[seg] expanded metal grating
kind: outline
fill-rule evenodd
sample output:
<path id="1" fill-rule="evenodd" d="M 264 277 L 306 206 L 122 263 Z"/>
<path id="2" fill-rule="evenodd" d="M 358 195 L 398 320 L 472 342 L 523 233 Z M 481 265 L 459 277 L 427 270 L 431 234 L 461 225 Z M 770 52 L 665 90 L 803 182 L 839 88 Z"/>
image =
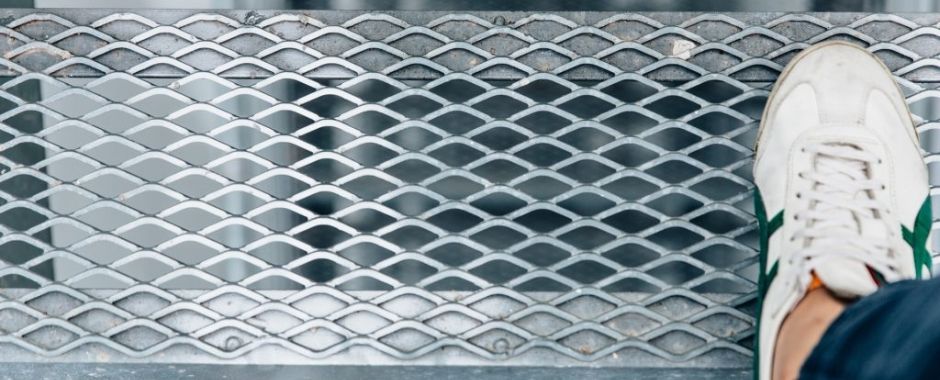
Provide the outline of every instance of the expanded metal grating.
<path id="1" fill-rule="evenodd" d="M 0 10 L 0 282 L 0 361 L 229 363 L 250 364 L 401 364 L 747 368 L 751 360 L 757 236 L 752 214 L 751 147 L 770 85 L 788 60 L 811 43 L 839 38 L 862 44 L 884 59 L 909 97 L 926 152 L 940 152 L 937 128 L 940 70 L 940 15 L 611 13 L 215 11 Z"/>

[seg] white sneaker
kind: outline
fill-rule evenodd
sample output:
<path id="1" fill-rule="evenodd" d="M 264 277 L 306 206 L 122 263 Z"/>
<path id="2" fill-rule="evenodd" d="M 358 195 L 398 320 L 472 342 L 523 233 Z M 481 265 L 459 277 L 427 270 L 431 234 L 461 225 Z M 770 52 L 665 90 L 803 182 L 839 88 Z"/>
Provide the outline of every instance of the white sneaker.
<path id="1" fill-rule="evenodd" d="M 927 173 L 912 120 L 904 99 L 888 69 L 874 56 L 862 48 L 844 42 L 828 42 L 810 47 L 791 60 L 779 78 L 768 100 L 759 131 L 754 168 L 756 214 L 759 221 L 761 241 L 757 342 L 755 349 L 756 379 L 770 379 L 776 339 L 783 320 L 806 293 L 814 273 L 829 290 L 842 297 L 855 298 L 873 293 L 880 283 L 929 276 L 931 258 L 926 246 L 931 226 L 931 211 Z"/>

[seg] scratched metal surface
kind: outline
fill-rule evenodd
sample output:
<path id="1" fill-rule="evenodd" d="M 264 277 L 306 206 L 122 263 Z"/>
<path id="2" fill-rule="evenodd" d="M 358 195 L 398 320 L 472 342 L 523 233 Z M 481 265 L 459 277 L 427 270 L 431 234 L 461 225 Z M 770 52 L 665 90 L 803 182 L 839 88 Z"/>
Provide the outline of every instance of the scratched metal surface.
<path id="1" fill-rule="evenodd" d="M 793 55 L 814 42 L 840 38 L 862 44 L 886 61 L 909 98 L 929 162 L 935 162 L 940 42 L 939 15 L 616 13 L 237 11 L 0 10 L 0 357 L 0 361 L 82 363 L 381 364 L 573 366 L 680 368 L 747 368 L 751 359 L 757 240 L 751 205 L 751 146 L 770 84 Z"/>

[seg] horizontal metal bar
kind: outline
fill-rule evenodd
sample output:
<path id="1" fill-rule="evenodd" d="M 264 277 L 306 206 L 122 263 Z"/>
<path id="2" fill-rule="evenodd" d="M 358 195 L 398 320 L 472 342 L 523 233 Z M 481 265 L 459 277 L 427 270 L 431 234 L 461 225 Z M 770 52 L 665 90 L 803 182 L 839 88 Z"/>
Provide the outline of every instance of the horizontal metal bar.
<path id="1" fill-rule="evenodd" d="M 460 380 L 469 376 L 482 380 L 514 378 L 535 378 L 549 380 L 583 377 L 600 380 L 628 378 L 638 380 L 673 379 L 731 380 L 751 378 L 747 370 L 714 370 L 708 371 L 681 369 L 628 369 L 533 367 L 464 367 L 442 366 L 331 366 L 211 365 L 169 365 L 93 363 L 82 364 L 14 363 L 0 364 L 0 380 L 36 379 L 40 380 L 93 378 L 102 380 L 143 379 L 239 379 L 272 378 L 283 380 L 292 380 L 328 378 L 338 380 L 355 380 L 369 378 L 424 380 Z"/>
<path id="2" fill-rule="evenodd" d="M 622 73 L 639 73 L 653 80 L 681 81 L 716 72 L 741 81 L 772 81 L 786 61 L 807 44 L 833 38 L 857 41 L 882 56 L 898 75 L 910 81 L 931 82 L 940 79 L 931 51 L 916 48 L 932 45 L 935 37 L 940 16 L 935 14 L 789 13 L 733 13 L 659 12 L 620 14 L 612 12 L 503 12 L 387 11 L 363 17 L 364 13 L 352 11 L 310 11 L 220 10 L 209 13 L 199 10 L 162 10 L 52 9 L 46 10 L 0 9 L 0 23 L 23 29 L 36 24 L 37 34 L 8 33 L 7 44 L 0 44 L 2 75 L 15 75 L 32 71 L 67 77 L 97 77 L 113 71 L 129 72 L 139 77 L 178 78 L 199 71 L 210 71 L 229 78 L 265 78 L 282 71 L 298 71 L 311 78 L 350 78 L 362 72 L 376 71 L 397 79 L 435 79 L 452 72 L 466 72 L 483 79 L 520 79 L 536 73 L 550 73 L 569 80 L 604 80 Z M 432 41 L 433 48 L 415 49 L 412 39 Z M 201 42 L 186 54 L 178 57 L 182 44 Z M 79 33 L 78 27 L 94 27 Z M 196 35 L 185 31 L 198 28 Z"/>

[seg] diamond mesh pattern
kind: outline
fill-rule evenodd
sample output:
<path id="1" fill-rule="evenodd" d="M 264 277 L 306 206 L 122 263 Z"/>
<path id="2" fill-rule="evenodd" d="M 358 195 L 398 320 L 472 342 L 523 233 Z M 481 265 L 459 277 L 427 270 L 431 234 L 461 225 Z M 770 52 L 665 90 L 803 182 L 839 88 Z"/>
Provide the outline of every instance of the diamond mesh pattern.
<path id="1" fill-rule="evenodd" d="M 894 70 L 917 116 L 925 150 L 940 151 L 935 135 L 940 38 L 936 15 L 789 14 L 415 13 L 145 11 L 141 12 L 1 10 L 0 75 L 0 360 L 216 361 L 251 363 L 339 363 L 556 364 L 630 366 L 747 367 L 751 356 L 757 239 L 751 204 L 751 147 L 770 84 L 789 58 L 811 43 L 842 38 L 868 46 Z"/>

